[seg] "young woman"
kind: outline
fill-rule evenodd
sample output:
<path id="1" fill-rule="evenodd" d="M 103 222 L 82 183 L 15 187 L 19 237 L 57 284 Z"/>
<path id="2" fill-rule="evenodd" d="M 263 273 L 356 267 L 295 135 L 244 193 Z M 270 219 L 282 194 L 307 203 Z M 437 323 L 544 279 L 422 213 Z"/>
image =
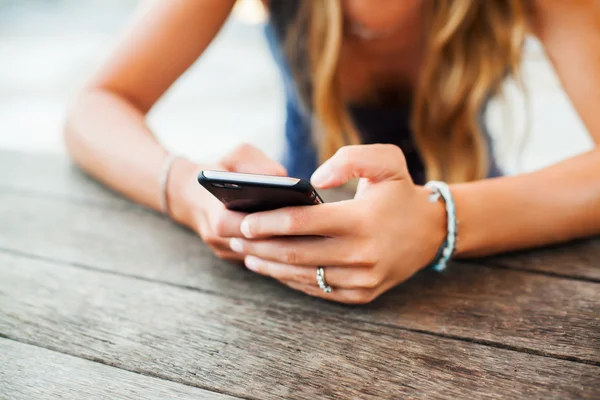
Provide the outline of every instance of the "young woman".
<path id="1" fill-rule="evenodd" d="M 215 165 L 196 165 L 185 159 L 171 157 L 154 139 L 143 117 L 172 83 L 200 56 L 229 15 L 235 0 L 158 0 L 127 34 L 118 49 L 77 98 L 67 120 L 66 141 L 74 160 L 91 175 L 141 204 L 165 212 L 178 222 L 195 230 L 220 258 L 243 260 L 248 268 L 308 294 L 346 303 L 367 303 L 430 264 L 441 269 L 449 258 L 478 256 L 548 244 L 600 233 L 600 150 L 594 150 L 533 173 L 503 177 L 494 162 L 489 139 L 480 118 L 488 98 L 497 92 L 503 78 L 518 71 L 524 35 L 535 34 L 544 45 L 565 89 L 595 143 L 600 141 L 600 14 L 595 0 L 488 0 L 273 0 L 265 2 L 270 12 L 270 41 L 287 83 L 286 170 L 293 176 L 311 176 L 317 188 L 331 188 L 360 177 L 355 199 L 309 207 L 290 208 L 248 215 L 230 212 L 197 184 L 195 177 L 201 169 L 284 175 L 286 168 L 249 145 L 238 148 Z"/>

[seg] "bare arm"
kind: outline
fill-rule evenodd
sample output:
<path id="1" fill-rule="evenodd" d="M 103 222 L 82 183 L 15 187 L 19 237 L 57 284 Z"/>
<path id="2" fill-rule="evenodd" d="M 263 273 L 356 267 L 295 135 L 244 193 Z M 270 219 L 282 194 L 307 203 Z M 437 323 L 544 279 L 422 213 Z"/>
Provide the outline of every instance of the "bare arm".
<path id="1" fill-rule="evenodd" d="M 487 180 L 474 183 L 456 185 L 452 186 L 457 208 L 457 217 L 460 222 L 458 230 L 459 237 L 457 257 L 486 255 L 505 251 L 549 244 L 600 233 L 600 150 L 593 151 L 542 170 L 528 174 Z"/>
<path id="2" fill-rule="evenodd" d="M 600 233 L 600 149 L 597 145 L 595 150 L 534 173 L 454 186 L 460 223 L 458 256 L 466 256 L 488 254 L 508 250 L 547 244 Z M 539 0 L 534 3 L 536 33 L 544 43 L 566 91 L 596 144 L 600 142 L 600 37 L 600 3 L 594 0 L 578 0 L 566 2 L 559 0 Z"/>
<path id="3" fill-rule="evenodd" d="M 132 25 L 109 60 L 79 95 L 68 114 L 65 135 L 68 150 L 78 165 L 99 180 L 137 202 L 158 210 L 160 203 L 159 174 L 167 152 L 157 143 L 145 122 L 145 115 L 168 88 L 202 53 L 222 26 L 234 4 L 235 0 L 159 0 L 153 2 L 143 14 Z M 186 191 L 199 189 L 188 184 L 199 167 L 181 159 L 174 164 L 169 181 L 170 207 L 175 218 L 180 222 L 189 224 L 189 219 L 186 215 Z"/>

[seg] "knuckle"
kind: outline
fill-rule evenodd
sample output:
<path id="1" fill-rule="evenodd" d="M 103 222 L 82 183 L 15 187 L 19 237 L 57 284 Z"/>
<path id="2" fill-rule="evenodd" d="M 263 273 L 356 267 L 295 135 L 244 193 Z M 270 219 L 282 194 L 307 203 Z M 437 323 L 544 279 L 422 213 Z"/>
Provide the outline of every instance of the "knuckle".
<path id="1" fill-rule="evenodd" d="M 362 257 L 362 263 L 368 268 L 374 268 L 376 264 L 377 266 L 378 261 L 377 257 L 376 257 L 374 252 L 370 252 L 366 249 L 364 257 Z"/>
<path id="2" fill-rule="evenodd" d="M 289 234 L 300 231 L 307 222 L 309 218 L 308 217 L 308 210 L 304 207 L 299 207 L 286 214 L 285 220 L 283 225 L 285 233 Z"/>
<path id="3" fill-rule="evenodd" d="M 213 231 L 216 236 L 222 236 L 220 237 L 226 236 L 227 228 L 227 217 L 225 212 L 218 212 L 214 217 L 211 222 L 212 222 L 212 226 L 211 227 Z"/>
<path id="4" fill-rule="evenodd" d="M 365 299 L 365 303 L 362 304 L 367 304 L 373 302 L 378 296 L 378 292 L 374 290 L 372 290 L 367 292 L 366 292 L 363 298 L 364 301 Z"/>
<path id="5" fill-rule="evenodd" d="M 238 145 L 237 145 L 230 154 L 233 156 L 235 156 L 249 152 L 254 150 L 254 147 L 248 143 L 242 143 Z"/>
<path id="6" fill-rule="evenodd" d="M 256 148 L 252 145 L 248 143 L 245 142 L 238 145 L 237 148 L 240 152 L 252 151 Z"/>
<path id="7" fill-rule="evenodd" d="M 371 272 L 362 277 L 360 286 L 367 289 L 375 289 L 379 287 L 382 283 L 383 282 L 383 278 L 380 274 L 373 272 Z"/>
<path id="8" fill-rule="evenodd" d="M 353 291 L 348 297 L 348 302 L 354 304 L 358 304 L 362 305 L 367 304 L 373 301 L 376 297 L 375 292 L 366 290 L 362 290 L 358 291 Z"/>
<path id="9" fill-rule="evenodd" d="M 377 242 L 373 238 L 369 238 L 366 243 L 362 246 L 360 250 L 360 264 L 368 268 L 372 268 L 376 265 L 378 261 L 378 257 L 377 255 L 381 253 L 381 249 L 377 246 Z"/>
<path id="10" fill-rule="evenodd" d="M 202 238 L 205 243 L 211 247 L 220 244 L 221 241 L 219 237 L 213 234 L 204 234 Z"/>
<path id="11" fill-rule="evenodd" d="M 339 149 L 336 153 L 336 157 L 337 161 L 340 165 L 345 165 L 351 162 L 353 153 L 354 153 L 354 146 L 344 146 Z"/>
<path id="12" fill-rule="evenodd" d="M 377 150 L 388 153 L 388 154 L 396 156 L 399 155 L 403 155 L 403 153 L 400 147 L 396 145 L 387 143 L 385 144 L 377 144 Z"/>
<path id="13" fill-rule="evenodd" d="M 283 251 L 282 258 L 283 262 L 290 265 L 296 265 L 299 259 L 299 255 L 297 251 L 294 249 L 287 249 Z"/>
<path id="14" fill-rule="evenodd" d="M 349 225 L 355 227 L 354 232 L 367 232 L 370 237 L 375 220 L 372 216 L 373 209 L 372 204 L 362 203 L 360 207 L 356 207 L 353 203 L 354 210 L 350 210 L 346 213 Z"/>
<path id="15" fill-rule="evenodd" d="M 308 276 L 306 273 L 300 272 L 295 269 L 283 268 L 279 268 L 274 271 L 273 277 L 283 282 L 284 282 L 296 285 L 313 285 L 316 281 L 316 277 L 312 276 Z"/>
<path id="16" fill-rule="evenodd" d="M 351 248 L 346 251 L 343 260 L 346 265 L 350 265 L 359 266 L 369 267 L 374 266 L 375 262 L 371 256 L 371 252 L 369 250 L 366 246 L 356 246 L 353 248 Z"/>
<path id="17" fill-rule="evenodd" d="M 316 273 L 313 273 L 315 274 L 308 272 L 310 273 L 306 273 L 300 274 L 294 277 L 297 282 L 307 285 L 314 285 L 316 281 Z"/>
<path id="18" fill-rule="evenodd" d="M 247 143 L 243 143 L 234 147 L 228 154 L 221 158 L 220 163 L 228 169 L 232 169 L 235 170 L 237 164 L 242 157 L 255 149 L 253 146 Z"/>
<path id="19" fill-rule="evenodd" d="M 243 153 L 247 151 L 253 147 L 250 144 L 246 143 L 240 143 L 234 147 L 230 154 L 236 154 Z"/>
<path id="20" fill-rule="evenodd" d="M 406 162 L 404 153 L 401 149 L 401 148 L 395 145 L 389 144 L 383 144 L 380 146 L 385 146 L 385 151 L 390 157 L 392 161 L 393 162 L 397 165 L 402 166 Z"/>
<path id="21" fill-rule="evenodd" d="M 354 265 L 361 264 L 361 258 L 360 253 L 355 250 L 348 250 L 343 257 L 343 260 L 344 264 L 349 265 Z"/>

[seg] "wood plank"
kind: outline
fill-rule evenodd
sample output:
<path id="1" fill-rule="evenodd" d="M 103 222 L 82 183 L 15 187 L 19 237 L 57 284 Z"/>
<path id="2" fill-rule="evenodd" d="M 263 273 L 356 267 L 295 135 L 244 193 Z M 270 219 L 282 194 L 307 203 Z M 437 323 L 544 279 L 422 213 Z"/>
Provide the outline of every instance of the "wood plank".
<path id="1" fill-rule="evenodd" d="M 4 191 L 28 193 L 34 196 L 50 196 L 116 208 L 132 207 L 131 203 L 90 179 L 80 171 L 63 155 L 44 155 L 5 151 L 0 151 L 0 192 Z M 519 269 L 570 276 L 597 281 L 600 280 L 600 237 L 580 244 L 552 247 L 540 250 L 521 252 L 506 256 L 494 257 L 481 262 Z M 348 192 L 334 190 L 321 193 L 327 201 L 336 201 L 351 197 Z"/>
<path id="2" fill-rule="evenodd" d="M 130 201 L 97 182 L 85 174 L 64 155 L 28 153 L 0 150 L 0 192 L 9 192 L 26 193 L 36 196 L 43 196 L 63 198 L 72 201 L 101 205 L 114 208 L 127 208 L 136 207 Z M 322 194 L 326 201 L 338 201 L 352 197 L 352 193 L 347 190 L 325 190 Z"/>
<path id="3" fill-rule="evenodd" d="M 59 201 L 22 197 L 12 194 L 0 194 L 0 248 L 17 252 L 189 287 L 234 298 L 261 302 L 286 303 L 305 310 L 316 309 L 328 315 L 343 315 L 354 320 L 372 322 L 505 346 L 557 357 L 595 363 L 600 363 L 600 284 L 503 269 L 493 269 L 474 264 L 455 264 L 442 275 L 426 271 L 371 305 L 355 308 L 320 302 L 292 291 L 271 280 L 256 275 L 238 266 L 216 260 L 196 235 L 154 215 L 97 208 L 81 204 L 65 204 Z"/>
<path id="4" fill-rule="evenodd" d="M 302 310 L 271 302 L 258 303 L 215 296 L 162 284 L 61 265 L 29 260 L 23 257 L 0 255 L 0 302 L 3 312 L 0 322 L 0 332 L 8 337 L 136 372 L 233 395 L 265 399 L 278 398 L 394 398 L 420 397 L 443 398 L 596 398 L 600 397 L 599 367 L 465 342 L 356 321 L 350 321 L 343 315 L 322 316 L 312 310 Z"/>
<path id="5" fill-rule="evenodd" d="M 567 276 L 591 281 L 600 282 L 600 238 L 590 238 L 569 243 L 540 249 L 536 251 L 518 252 L 502 255 L 479 261 L 484 263 L 488 262 L 500 266 L 517 269 L 539 271 L 554 274 L 561 276 Z"/>
<path id="6" fill-rule="evenodd" d="M 164 380 L 138 374 L 41 348 L 0 338 L 0 352 L 2 359 L 0 366 L 0 392 L 4 398 L 13 400 L 50 399 L 62 399 L 95 400 L 101 398 L 110 398 L 127 400 L 152 399 L 212 399 L 216 400 L 235 399 L 232 397 Z"/>
<path id="7" fill-rule="evenodd" d="M 127 208 L 139 208 L 126 199 L 90 178 L 78 169 L 66 156 L 50 154 L 27 153 L 8 151 L 0 151 L 0 192 L 12 192 L 29 194 L 35 196 L 60 198 L 75 202 L 82 202 L 116 209 Z"/>

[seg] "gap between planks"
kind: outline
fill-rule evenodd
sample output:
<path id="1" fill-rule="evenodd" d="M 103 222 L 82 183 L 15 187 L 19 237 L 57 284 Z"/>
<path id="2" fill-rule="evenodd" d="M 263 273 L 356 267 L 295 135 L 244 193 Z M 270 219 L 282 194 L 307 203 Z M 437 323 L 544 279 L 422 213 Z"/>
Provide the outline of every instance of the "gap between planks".
<path id="1" fill-rule="evenodd" d="M 236 396 L 214 389 L 189 384 L 185 382 L 177 382 L 157 375 L 145 374 L 138 371 L 110 364 L 98 359 L 83 357 L 79 355 L 40 345 L 41 344 L 0 335 L 0 347 L 19 347 L 28 353 L 39 352 L 48 358 L 36 361 L 36 367 L 42 363 L 51 364 L 58 362 L 62 365 L 79 369 L 86 366 L 88 370 L 93 370 L 94 375 L 108 375 L 109 381 L 119 383 L 125 386 L 133 387 L 136 392 L 134 397 L 127 396 L 127 398 L 140 398 L 139 390 L 146 391 L 145 396 L 160 390 L 160 395 L 175 399 L 184 394 L 190 399 L 194 398 L 229 399 L 245 399 L 245 397 Z M 54 386 L 61 383 L 60 378 L 51 376 L 54 368 L 51 373 L 45 373 L 44 383 L 54 383 Z M 70 386 L 77 386 L 82 383 L 75 379 L 69 379 Z M 20 357 L 23 364 L 28 364 L 27 353 L 25 357 Z M 53 393 L 58 398 L 62 398 L 66 393 Z M 1 373 L 4 366 L 11 364 L 7 360 L 0 368 Z M 8 382 L 0 381 L 0 388 L 6 383 L 8 390 Z M 35 386 L 39 388 L 40 382 L 36 379 Z M 117 387 L 113 387 L 110 391 L 114 391 Z M 46 390 L 46 395 L 52 394 Z M 0 373 L 0 377 L 7 376 Z M 20 383 L 23 387 L 27 385 Z M 28 373 L 32 373 L 29 368 Z M 61 390 L 64 385 L 60 385 Z M 106 394 L 102 388 L 102 393 Z M 98 398 L 94 396 L 89 398 Z M 65 390 L 73 389 L 72 387 Z"/>
<path id="2" fill-rule="evenodd" d="M 495 348 L 523 353 L 560 360 L 600 367 L 600 361 L 584 359 L 577 357 L 550 353 L 521 346 L 516 346 L 490 340 L 473 338 L 437 332 L 427 331 L 422 329 L 405 327 L 384 323 L 376 322 L 358 318 L 348 317 L 344 319 L 351 322 L 359 322 L 375 326 L 396 330 L 412 332 L 441 338 L 482 345 Z M 221 298 L 247 302 L 257 305 L 261 305 L 268 302 L 258 301 L 249 297 L 236 297 L 229 295 L 196 287 L 183 285 L 167 281 L 159 280 L 121 272 L 103 269 L 79 263 L 70 262 L 28 254 L 13 250 L 0 247 L 0 252 L 20 257 L 44 262 L 56 265 L 66 265 L 71 267 L 124 278 L 164 285 L 175 288 L 210 295 Z M 292 304 L 283 306 L 279 304 L 274 307 L 282 309 L 292 309 L 296 311 L 304 312 L 306 311 Z M 3 335 L 0 331 L 0 337 L 6 338 L 17 341 L 20 340 Z M 326 311 L 326 315 L 331 316 L 336 316 Z M 370 332 L 379 332 L 375 330 Z"/>

